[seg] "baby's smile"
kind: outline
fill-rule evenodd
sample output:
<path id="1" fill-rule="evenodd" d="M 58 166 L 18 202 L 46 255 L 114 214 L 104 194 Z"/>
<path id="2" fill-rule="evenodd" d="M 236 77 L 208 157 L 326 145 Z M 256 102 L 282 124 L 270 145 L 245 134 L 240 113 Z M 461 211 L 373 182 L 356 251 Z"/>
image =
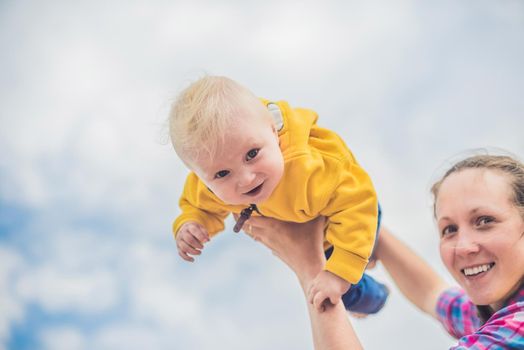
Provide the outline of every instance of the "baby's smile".
<path id="1" fill-rule="evenodd" d="M 253 196 L 254 196 L 258 195 L 261 191 L 264 184 L 264 182 L 249 191 L 244 193 L 244 195 Z"/>

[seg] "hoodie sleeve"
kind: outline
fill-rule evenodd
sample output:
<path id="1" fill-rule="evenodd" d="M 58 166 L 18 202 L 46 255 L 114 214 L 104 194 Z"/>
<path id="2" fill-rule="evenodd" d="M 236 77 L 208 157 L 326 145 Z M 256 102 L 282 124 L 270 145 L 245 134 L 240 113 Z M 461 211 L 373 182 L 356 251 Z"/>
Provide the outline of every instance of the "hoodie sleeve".
<path id="1" fill-rule="evenodd" d="M 182 213 L 176 218 L 173 224 L 173 231 L 175 238 L 179 229 L 185 222 L 192 221 L 198 222 L 205 227 L 209 235 L 213 236 L 224 229 L 224 221 L 229 212 L 223 208 L 216 197 L 198 178 L 194 173 L 190 173 L 186 180 L 183 192 L 179 201 L 179 205 Z"/>
<path id="2" fill-rule="evenodd" d="M 321 215 L 328 217 L 328 226 L 326 232 L 326 240 L 333 245 L 333 252 L 326 264 L 325 269 L 343 278 L 353 284 L 357 283 L 361 278 L 370 257 L 374 243 L 376 234 L 378 214 L 378 202 L 374 187 L 368 174 L 353 160 L 347 160 L 341 161 L 339 174 L 335 181 L 335 186 L 325 208 L 321 211 Z"/>

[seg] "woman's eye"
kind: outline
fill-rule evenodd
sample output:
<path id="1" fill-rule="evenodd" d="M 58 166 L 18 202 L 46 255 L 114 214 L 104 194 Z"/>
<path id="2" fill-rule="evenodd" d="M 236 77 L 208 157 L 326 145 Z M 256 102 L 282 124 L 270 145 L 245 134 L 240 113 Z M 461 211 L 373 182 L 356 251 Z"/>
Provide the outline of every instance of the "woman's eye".
<path id="1" fill-rule="evenodd" d="M 220 170 L 222 171 L 218 171 L 215 175 L 215 178 L 222 178 L 228 175 L 229 173 L 229 171 L 227 170 Z"/>
<path id="2" fill-rule="evenodd" d="M 486 216 L 482 216 L 478 218 L 476 224 L 478 225 L 476 226 L 481 226 L 486 225 L 493 222 L 494 220 L 494 218 L 492 217 Z"/>
<path id="3" fill-rule="evenodd" d="M 246 156 L 246 160 L 248 160 L 248 161 L 256 157 L 259 151 L 259 149 L 252 149 L 248 152 L 247 152 Z"/>
<path id="4" fill-rule="evenodd" d="M 444 227 L 441 232 L 441 236 L 444 236 L 453 233 L 457 231 L 457 227 L 454 225 L 450 225 L 445 227 Z"/>

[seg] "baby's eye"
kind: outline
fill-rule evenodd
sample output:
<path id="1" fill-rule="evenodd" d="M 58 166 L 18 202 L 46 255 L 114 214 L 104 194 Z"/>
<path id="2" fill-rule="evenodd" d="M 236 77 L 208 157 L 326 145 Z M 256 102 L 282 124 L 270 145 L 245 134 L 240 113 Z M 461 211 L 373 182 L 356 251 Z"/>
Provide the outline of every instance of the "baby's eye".
<path id="1" fill-rule="evenodd" d="M 449 234 L 454 233 L 457 231 L 457 227 L 454 225 L 449 225 L 445 227 L 444 227 L 441 232 L 441 236 L 444 236 Z"/>
<path id="2" fill-rule="evenodd" d="M 492 223 L 494 220 L 494 218 L 489 216 L 482 216 L 477 219 L 476 224 L 478 226 L 483 226 Z"/>
<path id="3" fill-rule="evenodd" d="M 222 171 L 218 171 L 215 175 L 214 178 L 219 179 L 217 178 L 222 178 L 228 175 L 229 173 L 229 171 L 227 170 L 220 170 Z"/>
<path id="4" fill-rule="evenodd" d="M 256 149 L 251 149 L 251 150 L 247 152 L 246 156 L 246 160 L 248 161 L 254 158 L 258 155 L 259 149 L 255 148 Z"/>

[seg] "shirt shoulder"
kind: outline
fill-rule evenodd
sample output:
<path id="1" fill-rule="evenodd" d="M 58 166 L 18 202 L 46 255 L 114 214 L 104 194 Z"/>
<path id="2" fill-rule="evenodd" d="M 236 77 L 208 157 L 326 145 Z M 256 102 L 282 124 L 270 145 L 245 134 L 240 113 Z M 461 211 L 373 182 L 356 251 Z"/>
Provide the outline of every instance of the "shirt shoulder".
<path id="1" fill-rule="evenodd" d="M 480 326 L 480 321 L 477 312 L 476 307 L 466 295 L 462 289 L 453 287 L 442 292 L 437 301 L 437 317 L 449 334 L 457 339 L 469 334 L 474 333 L 476 329 Z"/>
<path id="2" fill-rule="evenodd" d="M 519 302 L 508 306 L 498 311 L 483 325 L 475 333 L 460 338 L 457 346 L 453 347 L 452 350 L 473 349 L 524 349 L 524 303 Z"/>
<path id="3" fill-rule="evenodd" d="M 458 344 L 450 349 L 456 350 L 463 350 L 468 349 L 481 350 L 488 349 L 492 350 L 499 349 L 524 349 L 524 301 L 519 293 L 518 298 L 513 299 L 504 307 L 492 315 L 485 324 L 480 325 L 480 320 L 477 314 L 477 309 L 462 289 L 456 288 L 450 288 L 442 293 L 439 297 L 437 304 L 437 314 L 440 321 L 451 335 L 458 339 Z"/>

